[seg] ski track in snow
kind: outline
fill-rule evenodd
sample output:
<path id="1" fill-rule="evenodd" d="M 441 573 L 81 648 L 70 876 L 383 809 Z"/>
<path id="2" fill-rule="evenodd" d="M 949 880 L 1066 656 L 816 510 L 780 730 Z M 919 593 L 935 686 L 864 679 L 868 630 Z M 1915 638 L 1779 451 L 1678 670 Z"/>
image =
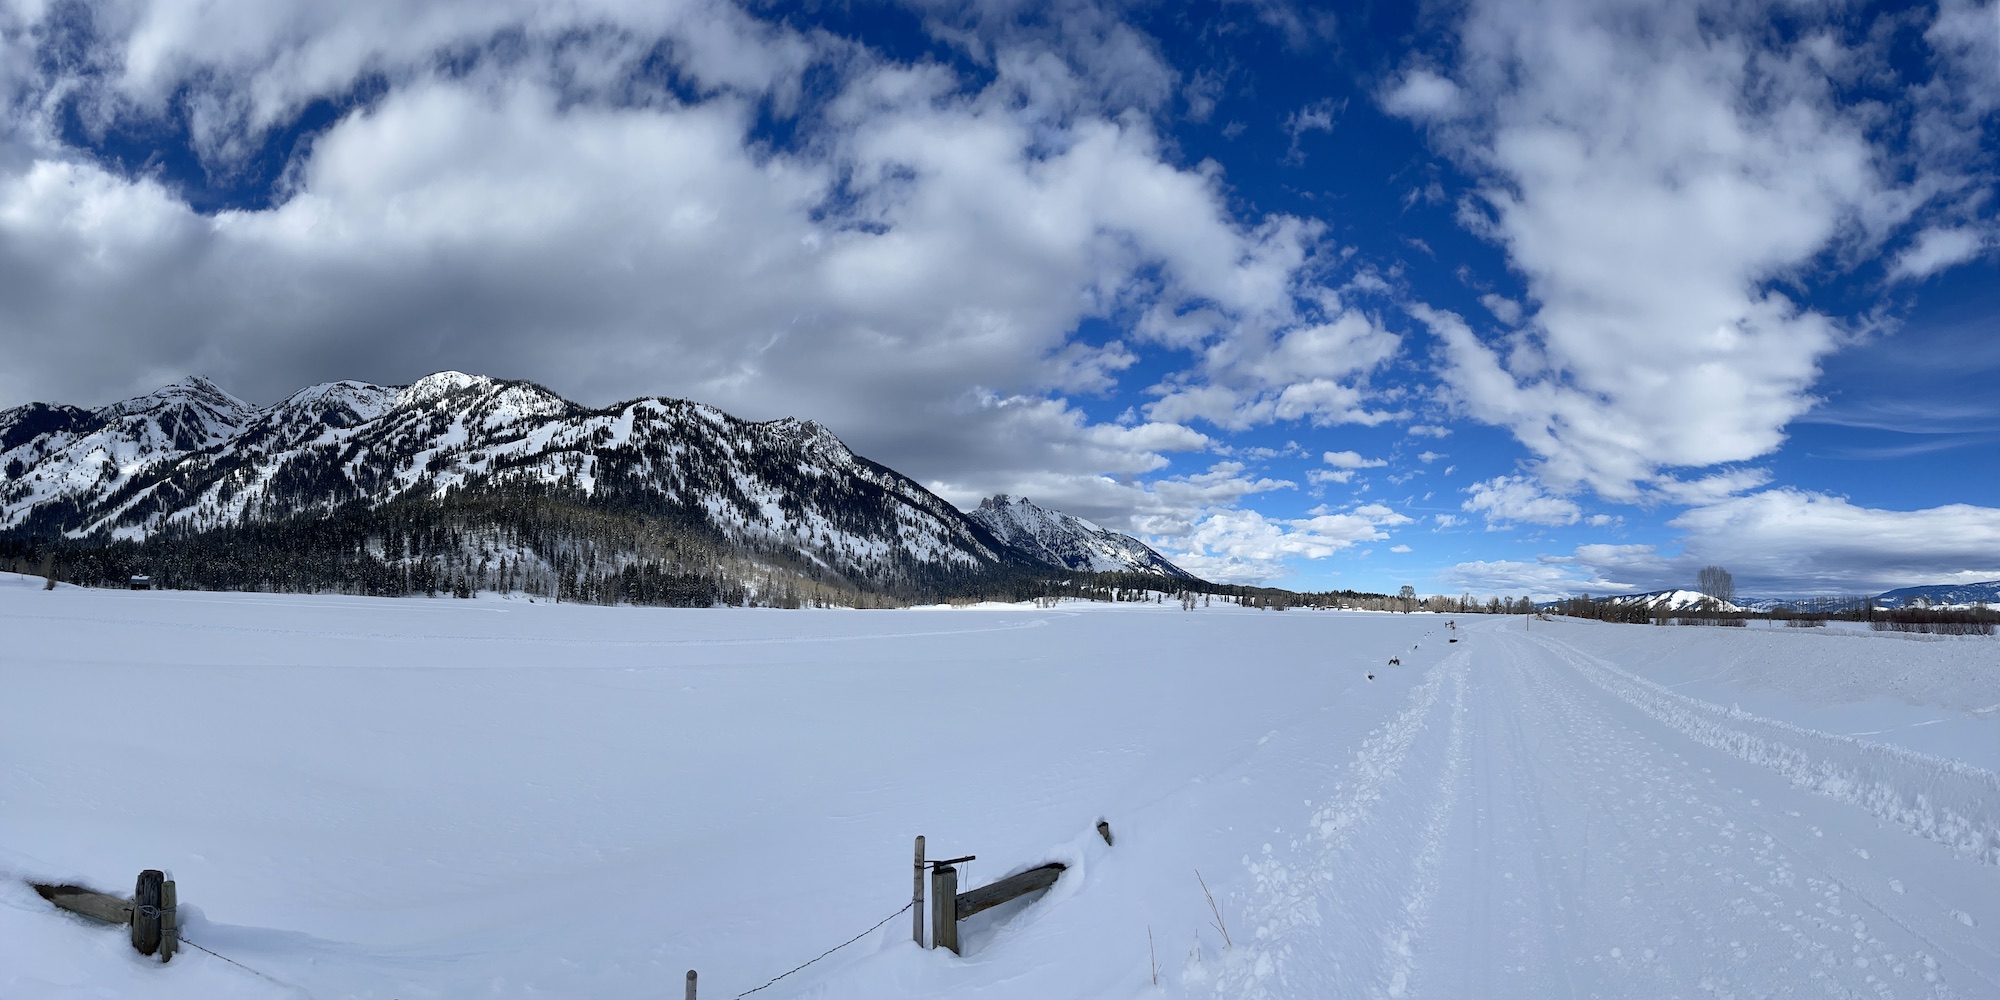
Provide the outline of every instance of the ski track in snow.
<path id="1" fill-rule="evenodd" d="M 1425 730 L 1451 666 L 1463 661 L 1459 653 L 1429 668 L 1403 711 L 1361 745 L 1345 770 L 1346 779 L 1332 788 L 1331 801 L 1314 811 L 1292 853 L 1305 855 L 1288 864 L 1266 843 L 1260 859 L 1243 858 L 1254 888 L 1244 912 L 1255 925 L 1254 939 L 1232 955 L 1214 984 L 1216 995 L 1252 998 L 1292 996 L 1285 972 L 1288 958 L 1311 950 L 1310 937 L 1321 922 L 1321 896 L 1338 882 L 1340 862 L 1357 829 L 1373 820 L 1385 786 L 1399 776 L 1412 745 Z"/>
<path id="2" fill-rule="evenodd" d="M 1462 671 L 1455 675 L 1450 729 L 1446 751 L 1447 765 L 1439 781 L 1414 865 L 1412 883 L 1402 902 L 1395 926 L 1384 938 L 1383 966 L 1386 976 L 1376 995 L 1399 999 L 1411 995 L 1411 980 L 1415 967 L 1414 941 L 1426 928 L 1440 885 L 1440 870 L 1456 806 L 1461 795 L 1460 782 L 1469 762 L 1466 746 L 1466 677 Z"/>
<path id="3" fill-rule="evenodd" d="M 1415 687 L 1405 708 L 1359 747 L 1330 796 L 1286 853 L 1270 845 L 1244 863 L 1251 883 L 1241 909 L 1255 933 L 1224 954 L 1210 991 L 1217 996 L 1523 997 L 1652 996 L 1899 998 L 2000 997 L 2000 957 L 1971 912 L 1948 900 L 1913 900 L 1902 878 L 1883 878 L 1883 866 L 1921 864 L 1934 874 L 1970 864 L 1974 882 L 1995 885 L 1987 839 L 2000 801 L 1990 773 L 1952 761 L 1761 719 L 1678 695 L 1544 635 L 1511 634 L 1490 626 L 1472 632 Z M 1753 767 L 1725 770 L 1714 750 Z M 1447 710 L 1438 705 L 1446 682 L 1454 686 Z M 1777 809 L 1779 794 L 1806 796 Z"/>
<path id="4" fill-rule="evenodd" d="M 1961 763 L 1841 735 L 1805 729 L 1694 699 L 1618 669 L 1615 665 L 1565 645 L 1537 637 L 1536 642 L 1571 665 L 1594 685 L 1699 743 L 1778 772 L 1799 787 L 1864 808 L 1871 813 L 1987 865 L 2000 865 L 2000 775 Z"/>

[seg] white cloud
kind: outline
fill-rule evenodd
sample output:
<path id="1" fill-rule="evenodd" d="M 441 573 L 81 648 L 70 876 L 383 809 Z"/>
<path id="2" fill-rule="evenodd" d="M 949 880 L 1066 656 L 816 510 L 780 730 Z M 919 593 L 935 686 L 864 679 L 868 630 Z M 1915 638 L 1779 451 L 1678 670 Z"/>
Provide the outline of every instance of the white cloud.
<path id="1" fill-rule="evenodd" d="M 1393 87 L 1382 95 L 1381 102 L 1384 108 L 1392 114 L 1419 120 L 1449 119 L 1459 113 L 1462 105 L 1460 89 L 1454 82 L 1427 69 L 1418 68 L 1410 71 Z"/>
<path id="2" fill-rule="evenodd" d="M 1943 0 L 1937 6 L 1938 15 L 1926 32 L 1926 38 L 1942 65 L 1944 84 L 1962 115 L 1978 115 L 2000 106 L 2000 4 L 1987 0 Z M 1955 137 L 1960 141 L 1976 141 L 1970 133 L 1977 133 L 1976 119 L 1968 123 L 1961 117 L 1960 122 L 1974 125 Z"/>
<path id="3" fill-rule="evenodd" d="M 1573 501 L 1547 493 L 1530 477 L 1504 475 L 1476 483 L 1464 490 L 1471 497 L 1462 504 L 1462 510 L 1483 514 L 1490 527 L 1521 523 L 1555 526 L 1564 526 L 1576 523 L 1582 515 L 1580 507 Z"/>
<path id="4" fill-rule="evenodd" d="M 1584 544 L 1567 556 L 1543 556 L 1538 563 L 1562 571 L 1534 571 L 1551 591 L 1559 577 L 1567 577 L 1567 592 L 1616 593 L 1692 587 L 1699 567 L 1715 564 L 1731 570 L 1740 593 L 1754 596 L 1871 595 L 1899 587 L 1932 583 L 1966 583 L 2000 579 L 2000 509 L 1958 504 L 1908 511 L 1861 507 L 1842 497 L 1794 489 L 1774 489 L 1690 509 L 1667 523 L 1682 532 L 1674 551 L 1664 552 L 1652 544 Z"/>
<path id="5" fill-rule="evenodd" d="M 1577 594 L 1575 574 L 1564 566 L 1540 562 L 1508 560 L 1478 560 L 1458 563 L 1438 573 L 1439 582 L 1451 590 L 1468 592 L 1477 597 L 1526 596 L 1537 602 L 1554 600 Z"/>
<path id="6" fill-rule="evenodd" d="M 1349 423 L 1373 426 L 1397 417 L 1395 412 L 1369 408 L 1372 394 L 1365 377 L 1397 354 L 1401 340 L 1373 318 L 1325 294 L 1320 305 L 1332 318 L 1280 330 L 1241 326 L 1209 343 L 1195 372 L 1152 388 L 1160 398 L 1145 408 L 1152 419 L 1178 423 L 1199 419 L 1231 431 L 1278 421 L 1306 420 L 1321 426 Z M 1187 316 L 1157 318 L 1147 327 L 1162 342 L 1192 346 L 1208 335 L 1189 337 Z"/>
<path id="7" fill-rule="evenodd" d="M 1388 463 L 1384 460 L 1363 458 L 1358 452 L 1351 451 L 1329 451 L 1324 453 L 1322 457 L 1325 464 L 1342 469 L 1357 469 L 1383 467 Z"/>
<path id="8" fill-rule="evenodd" d="M 1413 551 L 1411 547 L 1405 544 L 1398 544 L 1390 547 L 1389 551 L 1393 553 L 1406 554 Z"/>
<path id="9" fill-rule="evenodd" d="M 1450 435 L 1452 431 L 1444 426 L 1419 424 L 1408 427 L 1407 433 L 1413 436 L 1428 436 L 1442 439 Z"/>
<path id="10" fill-rule="evenodd" d="M 1287 574 L 1287 559 L 1322 559 L 1362 542 L 1385 540 L 1390 536 L 1382 529 L 1410 523 L 1411 519 L 1379 504 L 1366 504 L 1342 513 L 1329 513 L 1298 519 L 1272 519 L 1252 510 L 1215 511 L 1191 532 L 1162 549 L 1178 565 L 1213 581 L 1250 583 L 1265 582 Z"/>
<path id="11" fill-rule="evenodd" d="M 1417 456 L 1422 463 L 1429 464 L 1433 463 L 1437 460 L 1447 456 L 1444 454 L 1426 450 Z"/>
<path id="12" fill-rule="evenodd" d="M 1345 109 L 1345 102 L 1326 97 L 1288 115 L 1284 123 L 1284 130 L 1290 138 L 1290 146 L 1284 162 L 1294 166 L 1304 164 L 1305 158 L 1301 144 L 1304 136 L 1311 132 L 1332 132 L 1339 116 Z"/>
<path id="13" fill-rule="evenodd" d="M 1788 488 L 1769 490 L 1686 511 L 1668 524 L 1685 532 L 1683 568 L 1714 562 L 1732 570 L 1741 592 L 1748 587 L 1815 593 L 1875 593 L 1896 587 L 1932 583 L 1963 583 L 2000 579 L 2000 509 L 1961 504 L 1906 511 L 1862 507 L 1840 497 Z"/>
<path id="14" fill-rule="evenodd" d="M 1969 226 L 1951 227 L 1932 227 L 1924 230 L 1891 264 L 1890 270 L 1893 275 L 1907 279 L 1921 279 L 1976 258 L 1988 247 L 1988 241 L 1982 232 Z"/>
<path id="15" fill-rule="evenodd" d="M 1792 298 L 1786 289 L 1828 265 L 1851 268 L 1955 183 L 1955 164 L 1921 149 L 1901 161 L 1882 108 L 1841 94 L 1843 60 L 1866 62 L 1874 54 L 1841 49 L 1837 33 L 1804 31 L 1796 41 L 1777 41 L 1761 6 L 1474 3 L 1461 24 L 1452 74 L 1463 113 L 1441 123 L 1422 101 L 1384 105 L 1426 126 L 1434 142 L 1483 181 L 1460 215 L 1470 227 L 1503 246 L 1536 305 L 1522 336 L 1488 343 L 1448 312 L 1417 311 L 1445 347 L 1442 373 L 1464 413 L 1508 429 L 1540 459 L 1536 472 L 1559 490 L 1585 483 L 1611 499 L 1638 500 L 1661 468 L 1697 468 L 1752 460 L 1779 447 L 1787 424 L 1810 408 L 1820 360 L 1843 341 L 1841 324 Z"/>
<path id="16" fill-rule="evenodd" d="M 1771 471 L 1764 468 L 1740 468 L 1726 470 L 1689 481 L 1683 481 L 1670 475 L 1656 475 L 1649 482 L 1649 491 L 1653 496 L 1675 504 L 1692 505 L 1713 503 L 1742 492 L 1760 487 L 1771 481 Z"/>
<path id="17" fill-rule="evenodd" d="M 1489 293 L 1481 296 L 1480 301 L 1493 315 L 1503 323 L 1510 326 L 1519 325 L 1524 315 L 1524 311 L 1521 304 L 1512 299 L 1496 294 Z"/>
<path id="18" fill-rule="evenodd" d="M 1107 523 L 1180 519 L 1282 482 L 1247 476 L 1168 476 L 1172 456 L 1215 446 L 1184 420 L 1211 417 L 1222 427 L 1284 419 L 1379 422 L 1364 375 L 1396 352 L 1399 340 L 1319 286 L 1322 225 L 1289 215 L 1240 220 L 1217 165 L 1178 166 L 1143 112 L 1170 98 L 1172 73 L 1130 28 L 1075 12 L 1041 37 L 994 22 L 963 25 L 985 63 L 977 82 L 937 63 L 897 64 L 852 42 L 759 20 L 728 4 L 311 3 L 230 1 L 104 9 L 91 58 L 106 74 L 39 76 L 32 59 L 0 73 L 11 118 L 0 168 L 0 268 L 11 290 L 0 308 L 0 400 L 108 401 L 198 371 L 255 400 L 339 376 L 402 383 L 443 367 L 534 379 L 588 403 L 661 393 L 701 398 L 753 419 L 798 414 L 824 421 L 860 451 L 959 496 L 1039 486 L 1052 503 Z M 300 147 L 272 206 L 203 215 L 158 181 L 118 175 L 63 144 L 49 102 L 73 95 L 88 126 L 173 115 L 185 96 L 206 165 L 226 172 L 265 129 L 363 85 L 382 88 Z M 1135 362 L 1132 345 L 1075 340 L 1084 319 L 1143 314 L 1140 336 L 1193 349 L 1202 360 L 1173 390 L 1221 400 L 1126 425 L 1093 423 L 1059 394 L 1109 389 Z M 765 114 L 798 128 L 799 142 L 774 149 L 756 133 Z M 646 60 L 663 60 L 694 97 L 646 82 Z M 801 112 L 808 69 L 830 90 Z"/>
<path id="19" fill-rule="evenodd" d="M 1466 519 L 1457 515 L 1449 514 L 1435 514 L 1433 519 L 1439 529 L 1448 529 L 1465 523 Z"/>

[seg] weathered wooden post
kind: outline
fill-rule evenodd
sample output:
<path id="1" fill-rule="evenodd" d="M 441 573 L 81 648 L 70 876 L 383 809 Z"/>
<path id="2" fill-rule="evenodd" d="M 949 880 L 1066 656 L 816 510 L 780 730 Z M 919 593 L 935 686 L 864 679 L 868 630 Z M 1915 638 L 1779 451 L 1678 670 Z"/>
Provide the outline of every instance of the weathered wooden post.
<path id="1" fill-rule="evenodd" d="M 925 838 L 920 835 L 915 837 L 912 910 L 913 941 L 921 948 L 924 943 L 923 923 L 924 919 L 924 890 Z"/>
<path id="2" fill-rule="evenodd" d="M 133 946 L 140 954 L 150 956 L 158 952 L 161 940 L 161 909 L 164 872 L 149 869 L 141 872 L 138 876 L 132 901 L 130 938 Z"/>
<path id="3" fill-rule="evenodd" d="M 689 969 L 686 975 L 685 1000 L 696 1000 L 697 984 L 697 974 L 695 970 Z"/>
<path id="4" fill-rule="evenodd" d="M 946 947 L 954 953 L 959 953 L 957 901 L 957 869 L 946 863 L 933 868 L 931 892 L 932 906 L 932 947 Z"/>
<path id="5" fill-rule="evenodd" d="M 163 963 L 169 962 L 178 950 L 179 940 L 177 913 L 177 891 L 175 881 L 170 879 L 163 882 L 160 909 L 161 930 L 160 955 Z"/>

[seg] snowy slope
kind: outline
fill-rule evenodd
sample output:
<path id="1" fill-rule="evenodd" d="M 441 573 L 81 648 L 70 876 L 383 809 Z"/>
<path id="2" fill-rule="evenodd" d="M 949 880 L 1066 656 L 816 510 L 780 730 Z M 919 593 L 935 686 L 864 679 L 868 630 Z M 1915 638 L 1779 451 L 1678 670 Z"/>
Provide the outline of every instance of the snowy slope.
<path id="1" fill-rule="evenodd" d="M 997 539 L 1045 565 L 1086 572 L 1131 572 L 1153 574 L 1172 579 L 1194 578 L 1139 540 L 1120 533 L 1109 531 L 1081 518 L 1044 508 L 1025 498 L 1001 494 L 986 498 L 968 515 L 991 532 Z"/>
<path id="2" fill-rule="evenodd" d="M 1636 606 L 1658 611 L 1674 611 L 1706 609 L 1730 612 L 1744 610 L 1738 605 L 1717 600 L 1699 592 L 1679 589 L 1638 594 L 1607 597 L 1598 599 L 1604 603 L 1620 606 Z"/>
<path id="3" fill-rule="evenodd" d="M 1919 586 L 1887 591 L 1876 598 L 1877 606 L 1888 608 L 1910 607 L 1919 603 L 1932 608 L 1969 608 L 1977 605 L 2000 606 L 2000 580 L 1981 583 Z"/>
<path id="4" fill-rule="evenodd" d="M 94 412 L 37 405 L 0 413 L 0 467 L 8 470 L 0 495 L 0 530 L 144 538 L 169 525 L 194 530 L 321 515 L 355 502 L 376 505 L 407 496 L 441 498 L 459 492 L 505 495 L 508 490 L 554 491 L 614 513 L 637 513 L 691 526 L 751 552 L 776 552 L 854 579 L 881 579 L 906 566 L 965 571 L 996 566 L 1007 558 L 980 527 L 913 481 L 856 455 L 822 426 L 806 421 L 743 422 L 708 405 L 651 397 L 597 410 L 579 406 L 532 384 L 443 371 L 404 388 L 343 381 L 312 387 L 264 409 L 249 406 L 197 378 Z"/>
<path id="5" fill-rule="evenodd" d="M 616 609 L 503 600 L 442 601 L 56 590 L 26 584 L 0 587 L 0 667 L 12 711 L 0 738 L 0 996 L 204 998 L 679 997 L 684 970 L 699 969 L 701 997 L 737 997 L 857 935 L 859 939 L 754 995 L 765 998 L 1056 1000 L 1114 997 L 1990 997 L 2000 991 L 2000 780 L 1939 740 L 1914 753 L 1901 736 L 1951 729 L 1969 752 L 2000 743 L 1988 639 L 1936 642 L 1796 630 L 1668 629 L 1462 615 L 1448 645 L 1437 616 L 1100 606 L 878 612 Z M 165 968 L 134 957 L 120 934 L 52 913 L 21 880 L 75 879 L 121 889 L 147 865 L 176 874 L 190 938 L 241 965 L 189 950 Z M 966 922 L 963 958 L 909 942 L 910 838 L 920 833 L 932 858 L 977 854 L 960 872 L 969 886 L 1053 859 L 1070 867 L 1046 898 Z M 1863 738 L 1813 727 L 1825 709 L 1876 710 L 1862 667 L 1874 660 L 1941 724 Z M 76 716 L 162 720 L 70 739 Z M 1812 683 L 1836 643 L 1856 650 L 1832 690 Z"/>
<path id="6" fill-rule="evenodd" d="M 259 410 L 195 376 L 146 394 L 92 411 L 34 403 L 0 413 L 0 519 L 0 528 L 49 526 L 87 517 L 111 497 L 143 485 L 152 471 L 179 464 L 194 455 L 220 446 L 237 436 Z"/>

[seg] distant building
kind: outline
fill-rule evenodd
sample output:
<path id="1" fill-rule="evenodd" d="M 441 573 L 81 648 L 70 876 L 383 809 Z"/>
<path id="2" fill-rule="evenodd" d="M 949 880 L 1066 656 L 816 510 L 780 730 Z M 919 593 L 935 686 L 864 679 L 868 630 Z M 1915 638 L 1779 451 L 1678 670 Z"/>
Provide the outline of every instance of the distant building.
<path id="1" fill-rule="evenodd" d="M 129 580 L 129 587 L 133 590 L 149 590 L 153 589 L 153 583 L 149 575 L 132 575 Z"/>

